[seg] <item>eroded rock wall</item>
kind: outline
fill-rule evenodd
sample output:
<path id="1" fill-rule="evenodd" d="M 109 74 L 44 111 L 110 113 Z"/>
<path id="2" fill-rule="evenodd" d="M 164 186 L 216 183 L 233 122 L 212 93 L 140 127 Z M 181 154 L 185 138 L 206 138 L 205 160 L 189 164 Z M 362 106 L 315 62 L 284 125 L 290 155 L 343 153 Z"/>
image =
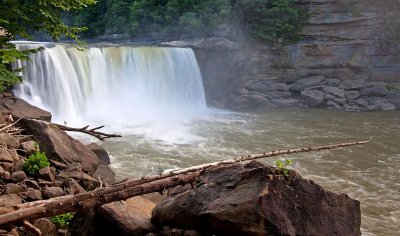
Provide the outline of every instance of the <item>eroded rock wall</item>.
<path id="1" fill-rule="evenodd" d="M 203 75 L 209 104 L 216 106 L 234 108 L 250 108 L 262 106 L 309 106 L 330 107 L 338 109 L 355 110 L 391 110 L 396 109 L 396 101 L 392 97 L 399 97 L 400 67 L 400 3 L 395 0 L 383 0 L 379 1 L 365 0 L 306 0 L 299 2 L 302 6 L 310 9 L 311 17 L 304 31 L 305 39 L 296 44 L 287 46 L 271 45 L 252 42 L 243 43 L 239 46 L 225 42 L 219 43 L 218 47 L 199 45 L 194 46 Z M 320 80 L 315 83 L 309 83 L 300 89 L 292 89 L 293 84 L 302 79 L 320 76 Z M 348 86 L 348 80 L 353 80 L 362 85 L 354 87 Z M 302 92 L 306 90 L 316 90 L 322 92 L 322 102 L 320 92 L 311 92 L 312 99 L 303 99 L 310 96 L 310 92 Z M 375 91 L 380 90 L 380 93 L 366 93 L 361 90 L 369 88 Z M 331 97 L 333 89 L 337 92 Z M 386 95 L 393 99 L 386 99 Z"/>

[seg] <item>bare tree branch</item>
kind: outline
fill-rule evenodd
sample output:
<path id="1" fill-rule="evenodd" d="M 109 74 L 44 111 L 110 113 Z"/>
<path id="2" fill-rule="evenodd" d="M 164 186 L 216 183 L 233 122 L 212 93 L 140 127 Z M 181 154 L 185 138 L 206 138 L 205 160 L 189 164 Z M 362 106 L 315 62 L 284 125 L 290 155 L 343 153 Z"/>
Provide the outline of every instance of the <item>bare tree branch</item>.
<path id="1" fill-rule="evenodd" d="M 104 128 L 104 126 L 94 127 L 96 128 L 89 129 L 89 125 L 81 128 L 76 128 L 70 127 L 63 125 L 57 124 L 51 123 L 56 126 L 60 129 L 65 131 L 78 132 L 84 133 L 95 137 L 100 140 L 104 141 L 107 138 L 123 137 L 121 135 L 113 134 L 109 134 L 97 131 L 98 130 L 102 128 Z"/>
<path id="2" fill-rule="evenodd" d="M 274 151 L 255 155 L 249 155 L 207 164 L 200 165 L 182 169 L 174 170 L 163 174 L 146 177 L 138 180 L 128 180 L 109 187 L 97 189 L 96 190 L 75 195 L 71 195 L 54 198 L 48 200 L 44 200 L 26 203 L 11 207 L 0 207 L 0 225 L 24 219 L 34 219 L 62 214 L 64 213 L 81 211 L 87 208 L 92 208 L 104 204 L 120 200 L 124 200 L 136 196 L 154 192 L 158 192 L 180 185 L 191 183 L 209 167 L 236 163 L 281 155 L 317 151 L 357 145 L 367 144 L 370 141 L 345 143 L 322 146 Z"/>

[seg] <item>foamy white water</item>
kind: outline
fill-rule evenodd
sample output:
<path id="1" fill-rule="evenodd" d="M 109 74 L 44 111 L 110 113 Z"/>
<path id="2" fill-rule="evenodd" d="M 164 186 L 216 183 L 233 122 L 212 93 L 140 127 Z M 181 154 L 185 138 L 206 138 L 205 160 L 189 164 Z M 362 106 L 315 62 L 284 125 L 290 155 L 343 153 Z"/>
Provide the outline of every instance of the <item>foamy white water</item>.
<path id="1" fill-rule="evenodd" d="M 55 122 L 66 122 L 71 125 L 94 124 L 117 124 L 124 128 L 145 123 L 158 124 L 162 125 L 169 122 L 195 118 L 207 113 L 207 108 L 201 74 L 193 51 L 188 48 L 132 47 L 91 47 L 83 51 L 67 45 L 18 43 L 17 47 L 21 49 L 29 49 L 44 46 L 45 50 L 31 56 L 31 62 L 25 62 L 18 64 L 25 68 L 22 73 L 25 82 L 14 90 L 15 95 L 33 104 L 52 112 Z"/>
<path id="2" fill-rule="evenodd" d="M 119 178 L 156 174 L 168 169 L 180 168 L 219 160 L 229 157 L 282 149 L 363 140 L 372 140 L 368 145 L 286 156 L 294 161 L 293 168 L 330 190 L 344 192 L 361 202 L 363 235 L 398 235 L 400 231 L 400 145 L 400 115 L 399 111 L 389 112 L 349 113 L 340 111 L 318 110 L 259 111 L 252 113 L 234 113 L 211 110 L 206 107 L 200 73 L 193 52 L 189 49 L 114 47 L 94 47 L 82 52 L 64 45 L 56 45 L 32 57 L 32 63 L 25 64 L 24 78 L 28 81 L 15 90 L 16 94 L 32 103 L 51 110 L 57 120 L 89 124 L 108 124 L 111 131 L 124 134 L 123 138 L 106 140 L 102 144 L 112 156 L 112 166 Z M 273 165 L 276 161 L 276 157 L 262 161 Z M 19 47 L 35 47 L 39 45 L 20 44 Z"/>

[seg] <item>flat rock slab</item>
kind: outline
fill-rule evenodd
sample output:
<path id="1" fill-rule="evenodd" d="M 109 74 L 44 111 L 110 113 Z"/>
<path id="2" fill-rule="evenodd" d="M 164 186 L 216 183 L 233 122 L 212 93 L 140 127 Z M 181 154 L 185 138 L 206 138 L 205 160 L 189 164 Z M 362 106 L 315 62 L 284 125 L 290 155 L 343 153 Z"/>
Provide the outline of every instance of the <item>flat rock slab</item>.
<path id="1" fill-rule="evenodd" d="M 361 235 L 360 230 L 361 219 L 360 202 L 352 199 L 344 194 L 338 194 L 328 191 L 311 181 L 304 179 L 294 171 L 290 171 L 289 177 L 275 176 L 276 169 L 272 167 L 267 167 L 255 161 L 245 165 L 238 164 L 211 168 L 205 171 L 204 175 L 198 178 L 194 184 L 194 189 L 190 186 L 176 188 L 153 210 L 152 221 L 155 225 L 165 225 L 185 229 L 194 229 L 205 235 L 330 235 Z"/>
<path id="2" fill-rule="evenodd" d="M 19 118 L 26 118 L 37 119 L 46 121 L 50 122 L 52 115 L 48 112 L 32 105 L 21 99 L 14 97 L 4 97 L 0 99 L 0 111 L 3 112 L 7 112 L 11 113 L 14 117 Z"/>

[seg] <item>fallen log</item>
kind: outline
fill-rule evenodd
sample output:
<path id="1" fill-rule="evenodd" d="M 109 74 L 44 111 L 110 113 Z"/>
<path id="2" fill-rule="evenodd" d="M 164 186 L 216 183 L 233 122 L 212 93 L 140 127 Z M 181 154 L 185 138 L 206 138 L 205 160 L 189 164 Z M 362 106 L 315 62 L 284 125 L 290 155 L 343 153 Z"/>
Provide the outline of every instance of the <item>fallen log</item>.
<path id="1" fill-rule="evenodd" d="M 81 128 L 76 128 L 70 127 L 63 125 L 51 123 L 60 129 L 64 131 L 79 132 L 87 134 L 97 138 L 98 139 L 102 141 L 103 141 L 107 138 L 111 138 L 122 137 L 121 135 L 113 134 L 109 134 L 97 131 L 100 129 L 105 127 L 104 126 L 94 127 L 96 128 L 89 129 L 89 125 Z"/>
<path id="2" fill-rule="evenodd" d="M 128 180 L 114 185 L 110 187 L 102 188 L 81 194 L 64 196 L 50 199 L 26 203 L 11 207 L 4 207 L 0 208 L 0 225 L 26 219 L 34 219 L 62 214 L 64 213 L 81 211 L 88 208 L 92 208 L 97 206 L 116 201 L 123 200 L 136 196 L 154 192 L 160 192 L 173 187 L 194 182 L 195 179 L 202 174 L 205 169 L 214 166 L 230 164 L 287 154 L 317 151 L 363 144 L 369 143 L 369 141 L 353 142 L 314 147 L 274 151 L 255 155 L 249 155 L 202 165 L 182 169 L 174 170 L 158 175 L 151 176 L 136 180 Z"/>

